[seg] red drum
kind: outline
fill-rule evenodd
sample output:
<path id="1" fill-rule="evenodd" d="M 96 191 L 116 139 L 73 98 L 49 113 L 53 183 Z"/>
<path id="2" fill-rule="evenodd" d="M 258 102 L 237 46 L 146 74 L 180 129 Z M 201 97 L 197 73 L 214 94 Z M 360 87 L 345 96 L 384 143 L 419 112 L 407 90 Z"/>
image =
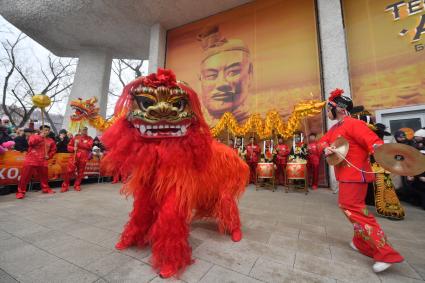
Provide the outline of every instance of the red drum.
<path id="1" fill-rule="evenodd" d="M 256 168 L 257 178 L 274 178 L 274 163 L 258 163 Z"/>
<path id="2" fill-rule="evenodd" d="M 286 178 L 289 180 L 301 179 L 305 179 L 306 178 L 307 168 L 306 163 L 287 163 L 286 168 Z"/>

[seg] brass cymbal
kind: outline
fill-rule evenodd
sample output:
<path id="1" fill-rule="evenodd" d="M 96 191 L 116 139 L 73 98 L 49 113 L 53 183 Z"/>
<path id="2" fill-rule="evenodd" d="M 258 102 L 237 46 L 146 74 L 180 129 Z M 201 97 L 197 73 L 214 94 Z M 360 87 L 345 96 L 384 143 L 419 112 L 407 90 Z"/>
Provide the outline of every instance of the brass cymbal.
<path id="1" fill-rule="evenodd" d="M 415 176 L 425 172 L 425 155 L 421 154 L 418 150 L 411 146 L 403 144 L 397 143 L 393 143 L 391 144 L 385 144 L 378 147 L 375 151 L 375 159 L 379 165 L 388 171 L 398 175 L 405 176 Z"/>
<path id="2" fill-rule="evenodd" d="M 347 140 L 341 136 L 340 136 L 332 143 L 330 147 L 335 147 L 335 150 L 339 153 L 334 153 L 326 157 L 326 160 L 328 164 L 334 166 L 338 164 L 343 161 L 347 154 L 349 149 L 349 144 Z"/>

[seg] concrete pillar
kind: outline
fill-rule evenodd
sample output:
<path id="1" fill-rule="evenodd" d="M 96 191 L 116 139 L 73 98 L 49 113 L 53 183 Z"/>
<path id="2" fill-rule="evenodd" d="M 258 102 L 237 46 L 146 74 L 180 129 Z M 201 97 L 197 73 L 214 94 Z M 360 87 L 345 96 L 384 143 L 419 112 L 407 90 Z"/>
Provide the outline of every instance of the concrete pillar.
<path id="1" fill-rule="evenodd" d="M 156 72 L 158 67 L 164 67 L 165 63 L 166 43 L 166 30 L 158 23 L 151 26 L 150 33 L 149 61 L 149 74 Z"/>
<path id="2" fill-rule="evenodd" d="M 325 97 L 328 98 L 331 91 L 336 88 L 341 88 L 345 91 L 344 95 L 351 97 L 348 64 L 348 56 L 346 44 L 344 25 L 341 3 L 340 0 L 317 0 L 318 17 L 320 37 L 323 78 Z M 337 184 L 333 170 L 330 170 L 331 187 L 335 188 Z M 335 123 L 327 119 L 327 130 Z"/>
<path id="3" fill-rule="evenodd" d="M 98 105 L 100 108 L 100 113 L 104 118 L 106 115 L 106 111 L 110 76 L 112 60 L 112 57 L 108 51 L 100 49 L 96 49 L 87 49 L 81 50 L 74 80 L 63 123 L 63 128 L 67 129 L 69 126 L 72 110 L 69 106 L 70 101 L 78 98 L 87 99 L 93 97 L 97 97 L 98 101 Z M 89 127 L 89 133 L 93 138 L 96 134 L 96 129 Z"/>

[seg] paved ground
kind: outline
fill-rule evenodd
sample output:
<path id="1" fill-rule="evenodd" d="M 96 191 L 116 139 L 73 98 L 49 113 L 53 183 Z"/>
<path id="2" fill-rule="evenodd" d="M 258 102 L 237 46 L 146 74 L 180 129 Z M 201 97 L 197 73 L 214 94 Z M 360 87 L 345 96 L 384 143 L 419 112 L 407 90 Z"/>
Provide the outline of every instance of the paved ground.
<path id="1" fill-rule="evenodd" d="M 239 243 L 233 243 L 230 238 L 216 233 L 214 223 L 201 222 L 193 223 L 190 241 L 197 261 L 179 279 L 183 282 L 420 282 L 425 278 L 425 211 L 406 205 L 407 215 L 406 220 L 400 222 L 379 219 L 391 242 L 405 256 L 406 261 L 379 275 L 374 274 L 371 269 L 372 261 L 349 248 L 348 244 L 353 230 L 336 205 L 336 195 L 325 189 L 306 195 L 294 192 L 286 194 L 281 191 L 256 191 L 250 186 L 240 203 L 245 238 Z M 0 282 L 156 282 L 161 281 L 149 266 L 149 249 L 141 250 L 133 249 L 118 253 L 113 247 L 131 208 L 132 202 L 119 196 L 119 185 L 104 184 L 85 185 L 82 192 L 78 193 L 73 191 L 65 194 L 43 195 L 38 192 L 29 193 L 24 201 L 15 200 L 13 195 L 0 196 Z"/>

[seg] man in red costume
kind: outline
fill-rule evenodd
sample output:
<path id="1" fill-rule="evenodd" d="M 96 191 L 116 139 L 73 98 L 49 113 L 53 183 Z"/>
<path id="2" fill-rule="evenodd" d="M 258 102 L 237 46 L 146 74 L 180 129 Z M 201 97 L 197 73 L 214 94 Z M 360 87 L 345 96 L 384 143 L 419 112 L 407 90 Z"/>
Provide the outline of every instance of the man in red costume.
<path id="1" fill-rule="evenodd" d="M 250 139 L 249 143 L 246 147 L 246 162 L 248 163 L 250 170 L 250 183 L 255 183 L 255 178 L 257 165 L 259 161 L 261 150 L 259 146 L 256 142 L 254 137 L 250 137 Z"/>
<path id="2" fill-rule="evenodd" d="M 285 185 L 285 170 L 287 162 L 287 159 L 290 152 L 289 147 L 285 144 L 284 143 L 283 137 L 279 136 L 278 140 L 278 144 L 274 150 L 275 158 L 275 162 L 277 170 L 276 176 L 278 184 L 281 185 Z"/>
<path id="3" fill-rule="evenodd" d="M 80 185 L 82 180 L 84 176 L 84 172 L 86 164 L 93 146 L 93 140 L 87 133 L 88 129 L 85 126 L 80 132 L 80 133 L 71 139 L 68 145 L 68 151 L 73 153 L 73 157 L 71 157 L 68 163 L 68 169 L 64 176 L 64 180 L 62 184 L 61 192 L 65 192 L 69 190 L 70 180 L 70 174 L 72 174 L 76 171 L 77 175 L 74 184 L 74 190 L 81 191 Z"/>
<path id="4" fill-rule="evenodd" d="M 308 174 L 309 178 L 311 176 L 312 180 L 311 185 L 313 190 L 317 190 L 318 186 L 319 169 L 321 153 L 318 146 L 317 147 L 316 134 L 312 132 L 309 136 L 309 142 L 307 147 L 308 153 L 307 160 Z"/>
<path id="5" fill-rule="evenodd" d="M 343 137 L 349 142 L 349 150 L 345 158 L 353 165 L 349 165 L 345 160 L 334 167 L 336 178 L 339 182 L 339 206 L 343 211 L 354 227 L 354 236 L 350 245 L 355 250 L 360 252 L 365 255 L 373 258 L 375 262 L 372 269 L 376 272 L 380 272 L 385 270 L 395 263 L 403 261 L 403 257 L 390 246 L 384 233 L 374 217 L 368 210 L 365 204 L 368 183 L 374 181 L 374 174 L 364 173 L 372 171 L 369 160 L 369 155 L 374 153 L 374 148 L 384 143 L 374 132 L 370 130 L 364 122 L 353 118 L 349 116 L 349 111 L 353 108 L 353 104 L 350 98 L 342 96 L 343 90 L 337 89 L 332 92 L 328 101 L 327 112 L 328 119 L 339 121 L 319 141 L 320 148 L 325 148 L 325 155 L 335 154 L 335 148 L 329 146 L 339 137 Z"/>
<path id="6" fill-rule="evenodd" d="M 40 127 L 40 134 L 32 134 L 29 138 L 28 143 L 29 147 L 25 159 L 16 195 L 16 199 L 22 199 L 25 197 L 26 187 L 31 178 L 34 173 L 39 176 L 42 192 L 51 194 L 56 192 L 51 190 L 48 184 L 48 161 L 56 152 L 56 146 L 54 141 L 48 137 L 50 131 L 50 127 L 46 125 Z"/>

